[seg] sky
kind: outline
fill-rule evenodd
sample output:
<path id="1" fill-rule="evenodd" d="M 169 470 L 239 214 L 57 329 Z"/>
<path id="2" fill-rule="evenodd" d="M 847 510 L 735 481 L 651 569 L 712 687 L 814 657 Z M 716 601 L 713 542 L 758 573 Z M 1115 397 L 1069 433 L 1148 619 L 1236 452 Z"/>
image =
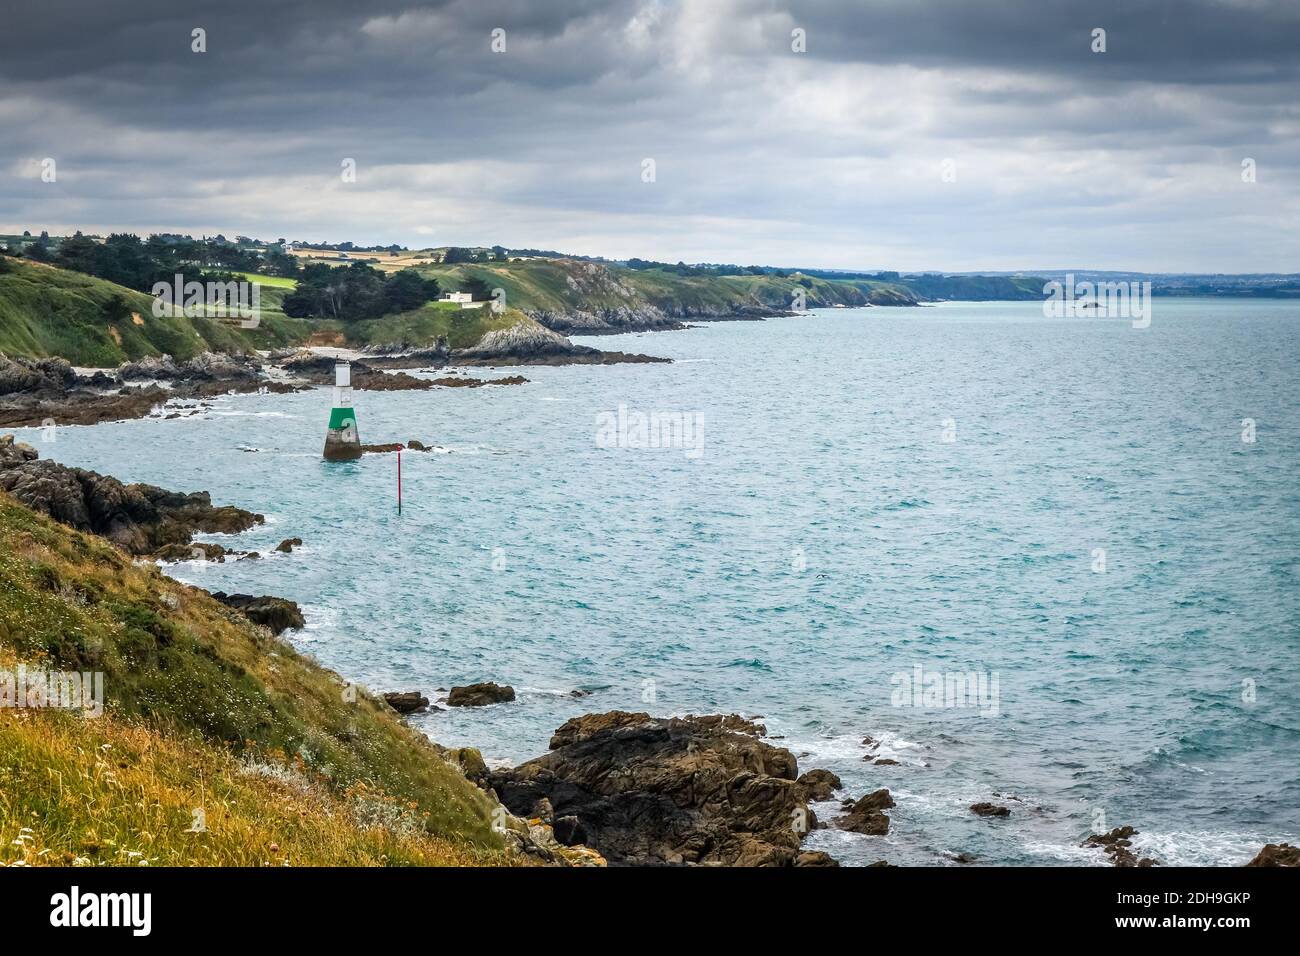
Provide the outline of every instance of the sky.
<path id="1" fill-rule="evenodd" d="M 451 0 L 423 3 L 359 0 L 131 0 L 0 0 L 0 231 L 166 232 L 411 246 L 500 245 L 607 257 L 833 268 L 965 271 L 1066 268 L 1177 272 L 1300 272 L 1300 0 L 809 0 Z"/>

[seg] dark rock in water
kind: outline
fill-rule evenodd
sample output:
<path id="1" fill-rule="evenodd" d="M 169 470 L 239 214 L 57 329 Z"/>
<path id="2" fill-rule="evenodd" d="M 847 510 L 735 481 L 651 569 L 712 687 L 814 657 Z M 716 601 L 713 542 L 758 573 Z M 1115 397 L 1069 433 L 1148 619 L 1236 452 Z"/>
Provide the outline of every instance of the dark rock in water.
<path id="1" fill-rule="evenodd" d="M 891 758 L 877 758 L 873 760 L 869 755 L 868 757 L 863 759 L 871 761 L 873 765 L 882 766 L 894 766 L 899 765 L 899 761 Z"/>
<path id="2" fill-rule="evenodd" d="M 842 783 L 839 777 L 830 771 L 822 769 L 813 769 L 800 776 L 797 781 L 800 786 L 804 788 L 805 798 L 810 802 L 825 801 L 833 798 L 834 791 L 842 789 Z"/>
<path id="3" fill-rule="evenodd" d="M 1138 833 L 1132 826 L 1122 826 L 1114 829 L 1107 834 L 1099 835 L 1091 835 L 1080 845 L 1084 847 L 1100 847 L 1111 859 L 1113 865 L 1117 867 L 1148 867 L 1158 865 L 1156 860 L 1148 858 L 1138 858 L 1131 850 L 1131 837 Z"/>
<path id="4" fill-rule="evenodd" d="M 894 807 L 895 803 L 888 789 L 882 788 L 860 798 L 847 813 L 834 821 L 836 828 L 868 835 L 883 835 L 889 831 L 890 819 L 882 810 Z"/>
<path id="5" fill-rule="evenodd" d="M 181 561 L 200 560 L 224 563 L 226 557 L 230 555 L 238 556 L 240 552 L 228 550 L 218 544 L 198 542 L 192 542 L 188 544 L 179 543 L 166 545 L 153 553 L 152 557 L 160 561 Z"/>
<path id="6" fill-rule="evenodd" d="M 212 597 L 224 604 L 240 611 L 253 622 L 266 627 L 274 634 L 279 634 L 288 629 L 299 629 L 305 626 L 305 620 L 298 605 L 290 600 L 272 596 L 255 596 L 244 594 L 228 594 L 219 591 L 212 593 Z"/>
<path id="7" fill-rule="evenodd" d="M 838 867 L 839 863 L 827 853 L 820 851 L 807 851 L 797 854 L 793 865 L 797 867 Z"/>
<path id="8" fill-rule="evenodd" d="M 404 444 L 400 443 L 369 444 L 360 446 L 363 452 L 369 454 L 377 454 L 392 453 L 404 450 L 419 451 L 429 451 L 430 447 L 417 440 L 410 440 Z"/>
<path id="9" fill-rule="evenodd" d="M 970 806 L 970 810 L 976 814 L 983 817 L 1008 817 L 1011 811 L 1007 807 L 987 802 L 981 802 Z"/>
<path id="10" fill-rule="evenodd" d="M 586 831 L 578 817 L 573 815 L 566 815 L 555 819 L 553 829 L 555 839 L 563 845 L 568 846 L 582 845 L 587 843 L 588 839 Z"/>
<path id="11" fill-rule="evenodd" d="M 354 388 L 365 391 L 429 390 L 435 386 L 433 381 L 416 377 L 400 371 L 388 373 L 380 371 L 365 371 L 358 373 L 354 364 L 351 381 Z"/>
<path id="12" fill-rule="evenodd" d="M 1251 867 L 1300 867 L 1300 847 L 1296 847 L 1286 843 L 1279 844 L 1266 844 L 1256 856 L 1244 866 Z"/>
<path id="13" fill-rule="evenodd" d="M 524 814 L 543 796 L 551 801 L 558 819 L 575 816 L 586 831 L 586 843 L 615 863 L 636 864 L 793 865 L 810 818 L 793 755 L 733 726 L 754 727 L 753 723 L 735 715 L 656 719 L 645 713 L 615 712 L 573 718 L 557 729 L 548 754 L 514 768 L 489 773 L 489 781 L 509 810 Z"/>
<path id="14" fill-rule="evenodd" d="M 976 862 L 976 858 L 965 852 L 960 852 L 952 856 L 952 859 L 959 864 L 971 864 Z"/>
<path id="15" fill-rule="evenodd" d="M 295 537 L 294 538 L 286 539 L 276 546 L 275 551 L 283 553 L 292 553 L 294 548 L 302 546 L 303 542 L 301 538 Z"/>
<path id="16" fill-rule="evenodd" d="M 403 714 L 415 713 L 426 709 L 430 703 L 429 698 L 423 695 L 418 691 L 409 691 L 405 692 L 388 692 L 383 694 L 385 701 L 397 712 Z"/>
<path id="17" fill-rule="evenodd" d="M 522 376 L 517 375 L 494 379 L 477 379 L 465 377 L 446 377 L 433 380 L 432 385 L 443 387 L 466 387 L 473 388 L 491 385 L 507 385 L 524 384 L 529 381 Z"/>
<path id="18" fill-rule="evenodd" d="M 11 435 L 0 437 L 0 489 L 9 493 L 30 508 L 78 530 L 101 535 L 133 555 L 149 555 L 171 544 L 189 545 L 195 533 L 239 533 L 265 521 L 263 517 L 237 508 L 213 506 L 208 492 L 178 493 L 145 484 L 125 485 L 112 477 L 38 458 L 34 449 L 13 442 Z"/>
<path id="19" fill-rule="evenodd" d="M 515 700 L 515 692 L 512 687 L 491 682 L 485 682 L 462 686 L 451 687 L 447 700 L 448 706 L 482 706 Z"/>
<path id="20" fill-rule="evenodd" d="M 880 860 L 867 865 L 867 866 L 871 868 L 890 867 L 894 865 L 885 860 Z"/>

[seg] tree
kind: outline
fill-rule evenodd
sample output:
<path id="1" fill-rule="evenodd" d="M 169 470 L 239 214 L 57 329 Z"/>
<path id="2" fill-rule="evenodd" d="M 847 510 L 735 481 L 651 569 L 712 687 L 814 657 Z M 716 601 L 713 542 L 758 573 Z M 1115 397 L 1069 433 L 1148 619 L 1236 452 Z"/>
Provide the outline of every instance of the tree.
<path id="1" fill-rule="evenodd" d="M 60 245 L 55 256 L 55 263 L 62 267 L 94 275 L 98 257 L 98 245 L 77 231 L 73 237 L 65 239 Z"/>
<path id="2" fill-rule="evenodd" d="M 435 279 L 424 279 L 415 269 L 404 269 L 391 276 L 385 284 L 383 291 L 383 313 L 410 311 L 420 307 L 430 300 L 438 298 L 439 284 Z"/>
<path id="3" fill-rule="evenodd" d="M 474 301 L 488 301 L 491 297 L 491 291 L 487 282 L 481 278 L 476 276 L 472 276 L 465 279 L 461 284 L 460 291 L 470 293 Z"/>

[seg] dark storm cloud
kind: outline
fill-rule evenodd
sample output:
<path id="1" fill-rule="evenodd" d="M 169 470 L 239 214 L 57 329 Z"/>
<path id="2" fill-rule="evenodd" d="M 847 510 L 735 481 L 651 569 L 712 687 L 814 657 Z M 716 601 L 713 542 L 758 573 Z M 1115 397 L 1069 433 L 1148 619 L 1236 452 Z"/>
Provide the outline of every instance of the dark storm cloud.
<path id="1" fill-rule="evenodd" d="M 996 3 L 974 3 L 963 0 L 881 0 L 861 5 L 859 13 L 846 15 L 846 4 L 821 1 L 795 4 L 795 15 L 816 39 L 815 49 L 828 58 L 852 61 L 867 60 L 939 67 L 962 64 L 1070 75 L 1094 83 L 1100 64 L 1109 79 L 1194 83 L 1287 81 L 1296 77 L 1300 58 L 1300 5 L 1290 2 L 1235 0 L 1006 0 Z M 1107 30 L 1107 57 L 1099 64 L 1090 47 L 1094 27 Z"/>
<path id="2" fill-rule="evenodd" d="M 1278 268 L 1296 259 L 1300 116 L 1295 104 L 1300 6 L 1290 0 L 1070 3 L 1059 0 L 807 2 L 736 0 L 520 2 L 292 2 L 144 3 L 22 2 L 0 30 L 0 226 L 204 230 L 405 243 L 500 242 L 603 254 L 857 266 L 1009 268 L 1061 261 L 1149 268 Z M 342 157 L 356 158 L 359 179 L 345 190 L 337 173 Z M 57 157 L 60 182 L 41 183 L 34 163 Z M 1244 156 L 1259 161 L 1259 182 L 1246 187 L 1238 174 Z M 1090 52 L 1092 28 L 1106 29 L 1106 54 Z M 193 28 L 207 30 L 207 54 L 190 51 Z M 507 53 L 490 52 L 491 30 L 506 30 Z M 646 156 L 659 165 L 655 184 L 639 178 Z M 807 53 L 791 52 L 794 29 L 807 31 Z M 956 183 L 939 177 L 945 160 L 957 170 Z"/>

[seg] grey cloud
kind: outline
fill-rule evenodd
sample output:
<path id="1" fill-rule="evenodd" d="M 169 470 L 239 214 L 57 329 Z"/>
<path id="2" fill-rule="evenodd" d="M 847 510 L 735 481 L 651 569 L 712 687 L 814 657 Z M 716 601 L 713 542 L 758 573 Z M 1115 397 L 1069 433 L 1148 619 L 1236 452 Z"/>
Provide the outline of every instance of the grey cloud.
<path id="1" fill-rule="evenodd" d="M 859 267 L 1015 268 L 1050 254 L 1083 264 L 1133 268 L 1283 268 L 1296 259 L 1300 116 L 1294 104 L 1300 12 L 1283 0 L 1067 3 L 1062 0 L 805 2 L 735 0 L 520 2 L 266 2 L 105 4 L 24 2 L 0 39 L 0 227 L 168 228 L 407 243 L 484 242 L 561 247 L 584 253 Z M 57 187 L 16 174 L 28 159 L 56 155 L 62 171 Z M 1257 189 L 1243 190 L 1236 170 L 1247 154 L 1261 163 Z M 338 188 L 339 161 L 356 157 L 361 175 L 350 193 Z M 641 183 L 638 163 L 649 155 L 659 162 L 658 183 Z M 1092 26 L 1108 29 L 1106 55 L 1087 51 Z M 947 157 L 958 163 L 959 183 L 941 184 L 937 167 Z M 208 54 L 189 52 L 193 26 L 208 30 Z M 808 53 L 790 52 L 791 27 L 808 30 Z M 508 54 L 489 52 L 489 32 L 506 28 Z"/>

